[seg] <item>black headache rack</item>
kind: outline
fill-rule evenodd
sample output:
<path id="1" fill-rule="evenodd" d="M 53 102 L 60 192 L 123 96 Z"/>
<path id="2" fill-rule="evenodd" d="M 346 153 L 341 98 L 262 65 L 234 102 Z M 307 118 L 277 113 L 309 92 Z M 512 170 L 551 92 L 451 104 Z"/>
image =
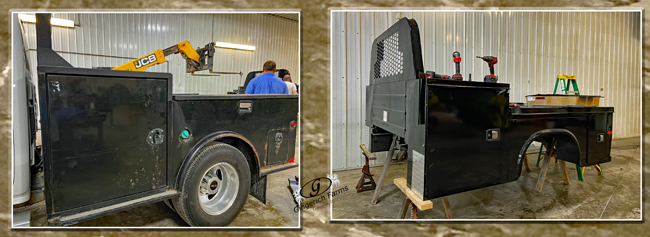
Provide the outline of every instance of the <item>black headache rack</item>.
<path id="1" fill-rule="evenodd" d="M 50 24 L 37 24 L 38 44 L 38 73 L 44 167 L 45 195 L 47 218 L 50 225 L 69 225 L 147 204 L 180 197 L 179 181 L 195 155 L 200 149 L 215 141 L 230 145 L 241 151 L 249 165 L 251 180 L 249 193 L 266 204 L 266 175 L 297 166 L 294 162 L 298 117 L 298 95 L 249 95 L 201 96 L 194 94 L 172 95 L 172 73 L 139 72 L 78 68 L 73 67 L 51 49 Z M 50 22 L 41 14 L 37 14 L 37 22 Z"/>
<path id="2" fill-rule="evenodd" d="M 446 80 L 434 77 L 428 78 L 424 76 L 419 33 L 416 20 L 403 18 L 375 39 L 372 45 L 370 83 L 367 87 L 366 125 L 370 128 L 370 148 L 372 152 L 387 151 L 393 146 L 408 147 L 408 165 L 407 184 L 422 199 L 431 199 L 517 180 L 521 172 L 522 159 L 530 143 L 537 141 L 547 144 L 557 142 L 558 159 L 586 166 L 610 161 L 612 113 L 613 107 L 510 107 L 509 102 L 509 84 L 471 81 Z"/>

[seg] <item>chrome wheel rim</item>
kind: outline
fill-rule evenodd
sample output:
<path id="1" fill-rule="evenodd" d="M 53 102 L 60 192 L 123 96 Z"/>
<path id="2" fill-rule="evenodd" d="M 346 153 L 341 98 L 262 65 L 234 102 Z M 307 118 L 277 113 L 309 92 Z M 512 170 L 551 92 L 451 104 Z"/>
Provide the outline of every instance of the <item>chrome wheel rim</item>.
<path id="1" fill-rule="evenodd" d="M 227 163 L 221 162 L 214 165 L 207 170 L 201 178 L 198 190 L 198 194 L 200 206 L 207 214 L 214 215 L 218 215 L 228 210 L 233 204 L 237 196 L 239 185 L 239 177 L 234 167 Z"/>

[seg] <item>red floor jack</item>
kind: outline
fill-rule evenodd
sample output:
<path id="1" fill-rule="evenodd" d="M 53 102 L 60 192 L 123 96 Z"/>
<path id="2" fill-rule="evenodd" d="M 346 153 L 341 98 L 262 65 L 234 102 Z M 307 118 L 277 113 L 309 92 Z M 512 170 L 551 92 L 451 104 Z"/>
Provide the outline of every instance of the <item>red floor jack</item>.
<path id="1" fill-rule="evenodd" d="M 372 153 L 367 150 L 365 146 L 365 144 L 360 145 L 363 154 L 365 158 L 365 164 L 362 169 L 362 176 L 359 181 L 356 187 L 357 191 L 357 193 L 370 190 L 374 190 L 376 188 L 376 184 L 369 169 L 369 161 L 370 159 L 375 160 L 376 156 Z"/>

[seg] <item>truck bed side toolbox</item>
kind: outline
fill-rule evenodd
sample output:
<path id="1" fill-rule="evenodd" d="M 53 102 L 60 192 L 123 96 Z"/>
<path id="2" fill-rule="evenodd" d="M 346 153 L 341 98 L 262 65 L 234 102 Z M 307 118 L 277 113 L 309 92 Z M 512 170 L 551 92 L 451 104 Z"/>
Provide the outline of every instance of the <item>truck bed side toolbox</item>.
<path id="1" fill-rule="evenodd" d="M 172 74 L 155 73 L 113 72 L 114 71 L 72 68 L 38 67 L 42 121 L 43 150 L 45 166 L 46 203 L 48 219 L 52 219 L 74 213 L 111 206 L 126 197 L 135 198 L 164 192 L 167 188 L 167 142 L 165 138 L 169 130 L 167 119 L 168 91 Z"/>

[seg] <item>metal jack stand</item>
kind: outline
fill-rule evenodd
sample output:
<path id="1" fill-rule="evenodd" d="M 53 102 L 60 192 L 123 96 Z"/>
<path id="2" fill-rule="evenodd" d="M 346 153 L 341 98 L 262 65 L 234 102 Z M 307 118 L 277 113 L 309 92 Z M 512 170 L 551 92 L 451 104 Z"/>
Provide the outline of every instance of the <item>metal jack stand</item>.
<path id="1" fill-rule="evenodd" d="M 376 184 L 369 169 L 369 160 L 376 160 L 376 156 L 374 154 L 367 150 L 365 144 L 361 144 L 360 147 L 365 158 L 365 162 L 366 162 L 362 169 L 362 176 L 359 181 L 356 187 L 357 191 L 357 193 L 370 190 L 374 190 L 376 188 Z"/>

